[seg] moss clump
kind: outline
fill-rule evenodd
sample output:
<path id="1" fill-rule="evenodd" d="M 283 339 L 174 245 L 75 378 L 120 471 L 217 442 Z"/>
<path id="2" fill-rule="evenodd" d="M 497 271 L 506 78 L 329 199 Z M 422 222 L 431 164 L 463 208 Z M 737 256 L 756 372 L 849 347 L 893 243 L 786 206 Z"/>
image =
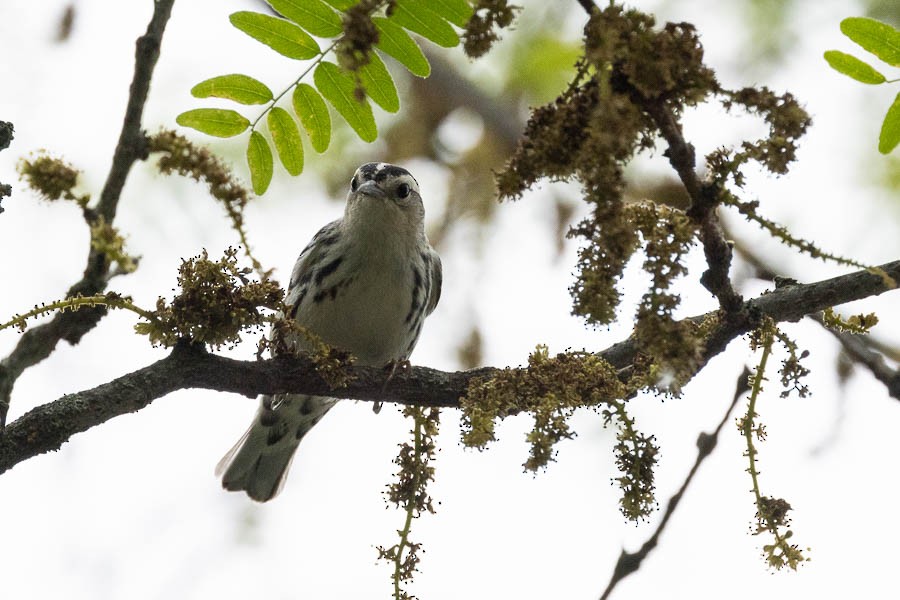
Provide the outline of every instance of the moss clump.
<path id="1" fill-rule="evenodd" d="M 252 270 L 237 267 L 236 250 L 230 247 L 219 261 L 210 260 L 205 250 L 199 256 L 183 261 L 179 269 L 178 284 L 182 290 L 169 302 L 158 299 L 153 320 L 136 325 L 137 332 L 148 336 L 153 344 L 171 347 L 184 338 L 218 348 L 224 345 L 233 346 L 241 340 L 241 331 L 259 329 L 269 320 L 260 309 L 279 310 L 283 299 L 283 290 L 273 280 L 253 281 L 247 277 Z"/>
<path id="2" fill-rule="evenodd" d="M 464 51 L 469 58 L 478 58 L 486 54 L 499 39 L 498 29 L 508 28 L 515 18 L 516 12 L 522 8 L 511 4 L 506 0 L 478 0 L 474 4 L 472 15 L 467 23 L 462 37 Z"/>
<path id="3" fill-rule="evenodd" d="M 61 159 L 42 153 L 30 159 L 21 159 L 17 166 L 21 178 L 35 191 L 43 198 L 48 201 L 67 200 L 76 202 L 82 208 L 86 206 L 90 199 L 89 194 L 77 195 L 74 190 L 77 185 L 80 172 L 72 166 Z"/>
<path id="4" fill-rule="evenodd" d="M 647 384 L 666 392 L 678 394 L 681 388 L 695 373 L 704 345 L 703 331 L 699 325 L 689 320 L 676 320 L 674 313 L 681 300 L 680 296 L 670 291 L 675 279 L 687 273 L 682 258 L 695 242 L 696 226 L 683 212 L 676 209 L 646 203 L 628 206 L 629 219 L 641 233 L 646 257 L 643 267 L 651 276 L 651 286 L 642 298 L 637 311 L 634 335 L 640 351 L 652 360 Z"/>
<path id="5" fill-rule="evenodd" d="M 538 346 L 529 358 L 527 369 L 505 369 L 489 380 L 475 379 L 470 385 L 466 396 L 461 399 L 463 418 L 462 442 L 467 446 L 482 448 L 495 439 L 495 424 L 497 419 L 521 412 L 530 412 L 534 418 L 534 427 L 526 437 L 531 446 L 530 455 L 524 464 L 526 470 L 535 471 L 554 459 L 556 443 L 565 438 L 575 437 L 567 421 L 578 407 L 597 407 L 626 395 L 626 387 L 617 377 L 615 369 L 600 357 L 586 352 L 561 353 L 551 357 L 546 346 Z"/>
<path id="6" fill-rule="evenodd" d="M 94 250 L 104 255 L 109 263 L 117 265 L 118 273 L 131 273 L 137 269 L 137 258 L 128 254 L 125 249 L 125 239 L 116 228 L 106 222 L 102 216 L 98 216 L 96 220 L 91 225 L 91 245 Z"/>

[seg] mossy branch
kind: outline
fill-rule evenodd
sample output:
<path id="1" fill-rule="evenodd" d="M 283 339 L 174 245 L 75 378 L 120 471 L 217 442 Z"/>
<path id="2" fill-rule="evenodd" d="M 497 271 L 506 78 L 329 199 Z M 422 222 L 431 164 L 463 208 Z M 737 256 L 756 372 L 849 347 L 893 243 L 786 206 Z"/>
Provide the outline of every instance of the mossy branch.
<path id="1" fill-rule="evenodd" d="M 142 409 L 154 400 L 179 389 L 198 388 L 237 393 L 255 398 L 259 394 L 302 393 L 363 400 L 395 402 L 419 406 L 461 407 L 460 400 L 473 385 L 481 385 L 503 371 L 488 367 L 453 374 L 417 366 L 389 381 L 383 368 L 353 366 L 347 368 L 346 385 L 337 389 L 328 378 L 323 378 L 316 363 L 306 357 L 282 357 L 264 360 L 238 361 L 211 354 L 186 342 L 174 346 L 170 357 L 93 389 L 71 394 L 37 407 L 10 425 L 0 439 L 0 473 L 29 458 L 58 448 L 72 436 L 121 415 Z M 755 328 L 762 317 L 769 316 L 775 321 L 796 321 L 805 315 L 818 313 L 827 307 L 888 292 L 881 278 L 864 270 L 811 284 L 799 284 L 776 289 L 745 304 L 746 319 L 719 321 L 709 333 L 702 363 L 723 350 L 731 341 Z M 638 356 L 638 348 L 633 339 L 627 339 L 596 354 L 617 369 L 619 377 L 631 370 Z M 880 266 L 892 278 L 900 278 L 899 260 Z M 694 322 L 711 321 L 717 312 L 691 317 Z"/>

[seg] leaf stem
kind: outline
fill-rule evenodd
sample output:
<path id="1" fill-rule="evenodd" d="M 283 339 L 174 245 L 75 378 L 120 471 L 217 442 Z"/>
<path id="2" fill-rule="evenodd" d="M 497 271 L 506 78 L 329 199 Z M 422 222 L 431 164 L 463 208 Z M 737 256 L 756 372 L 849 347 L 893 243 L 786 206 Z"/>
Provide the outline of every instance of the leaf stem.
<path id="1" fill-rule="evenodd" d="M 250 129 L 251 131 L 255 130 L 256 125 L 265 115 L 269 113 L 285 94 L 299 84 L 304 77 L 325 58 L 325 56 L 335 48 L 342 38 L 336 39 L 330 46 L 320 53 L 298 77 L 294 82 L 282 90 L 257 117 L 251 124 Z"/>
<path id="2" fill-rule="evenodd" d="M 758 452 L 753 441 L 754 423 L 757 414 L 755 410 L 757 400 L 762 389 L 762 384 L 768 359 L 771 353 L 773 341 L 772 331 L 766 331 L 762 341 L 763 351 L 754 376 L 746 414 L 743 421 L 742 432 L 746 440 L 749 465 L 747 471 L 751 474 L 752 488 L 758 510 L 761 506 L 762 500 L 758 480 L 758 471 L 756 467 L 756 457 Z"/>

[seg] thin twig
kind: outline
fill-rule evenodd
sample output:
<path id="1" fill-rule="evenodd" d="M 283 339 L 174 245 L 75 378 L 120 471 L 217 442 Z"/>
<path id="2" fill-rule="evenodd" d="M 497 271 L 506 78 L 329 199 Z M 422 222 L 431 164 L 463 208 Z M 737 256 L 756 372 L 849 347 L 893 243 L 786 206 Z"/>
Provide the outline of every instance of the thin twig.
<path id="1" fill-rule="evenodd" d="M 666 155 L 692 201 L 687 213 L 699 227 L 699 239 L 703 246 L 708 268 L 702 275 L 700 281 L 719 301 L 721 307 L 729 314 L 739 310 L 743 300 L 733 287 L 729 274 L 732 258 L 732 249 L 722 229 L 717 212 L 719 194 L 713 185 L 701 181 L 695 170 L 696 161 L 694 148 L 683 136 L 681 126 L 671 109 L 658 99 L 648 100 L 633 92 L 632 97 L 654 121 L 660 134 L 668 145 Z"/>
<path id="2" fill-rule="evenodd" d="M 819 323 L 836 338 L 850 357 L 856 362 L 861 364 L 867 368 L 877 380 L 884 384 L 889 394 L 896 399 L 900 401 L 900 369 L 893 368 L 888 365 L 883 355 L 874 349 L 868 337 L 848 332 L 840 332 L 826 326 L 821 316 L 817 314 L 811 317 Z"/>
<path id="3" fill-rule="evenodd" d="M 839 332 L 827 327 L 819 313 L 810 316 L 833 335 L 842 346 L 851 359 L 867 368 L 877 380 L 885 385 L 889 394 L 900 401 L 900 369 L 893 369 L 885 360 L 886 356 L 899 361 L 897 349 L 870 336 L 862 336 L 846 332 Z M 785 277 L 783 273 L 777 272 L 775 268 L 750 249 L 747 244 L 738 241 L 733 245 L 743 261 L 747 262 L 755 271 L 757 277 L 769 280 L 775 280 Z M 734 237 L 729 233 L 729 239 Z"/>
<path id="4" fill-rule="evenodd" d="M 702 463 L 713 451 L 717 444 L 719 434 L 728 421 L 731 414 L 740 398 L 748 389 L 748 379 L 751 372 L 745 367 L 738 378 L 734 395 L 732 401 L 720 422 L 712 433 L 702 433 L 698 436 L 697 443 L 698 453 L 694 463 L 678 491 L 670 498 L 660 521 L 651 537 L 635 552 L 628 552 L 623 549 L 618 559 L 609 582 L 599 600 L 607 600 L 618 583 L 625 578 L 639 569 L 643 561 L 655 549 L 662 534 Z"/>

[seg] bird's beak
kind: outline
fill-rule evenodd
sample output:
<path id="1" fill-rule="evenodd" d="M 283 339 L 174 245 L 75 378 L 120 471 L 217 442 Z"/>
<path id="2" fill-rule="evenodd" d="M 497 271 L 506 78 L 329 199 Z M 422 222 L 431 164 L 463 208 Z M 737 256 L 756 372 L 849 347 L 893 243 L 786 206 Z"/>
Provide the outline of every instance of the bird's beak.
<path id="1" fill-rule="evenodd" d="M 377 198 L 385 198 L 386 194 L 375 181 L 369 180 L 365 181 L 357 188 L 356 193 L 359 194 Z"/>

